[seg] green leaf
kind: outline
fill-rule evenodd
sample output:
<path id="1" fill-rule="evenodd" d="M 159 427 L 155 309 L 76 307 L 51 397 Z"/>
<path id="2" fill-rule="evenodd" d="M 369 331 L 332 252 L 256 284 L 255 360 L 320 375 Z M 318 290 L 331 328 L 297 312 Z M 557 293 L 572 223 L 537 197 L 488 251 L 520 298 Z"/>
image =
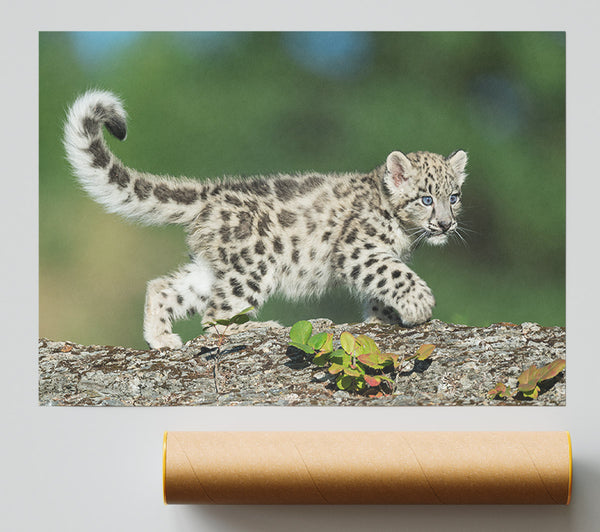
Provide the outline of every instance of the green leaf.
<path id="1" fill-rule="evenodd" d="M 251 319 L 247 314 L 253 310 L 254 310 L 254 307 L 248 307 L 235 315 L 229 318 L 218 319 L 204 324 L 206 326 L 213 326 L 217 325 L 228 326 L 234 324 L 240 325 L 249 321 Z"/>
<path id="2" fill-rule="evenodd" d="M 245 323 L 249 321 L 250 317 L 246 314 L 241 314 L 241 313 L 231 318 L 230 319 L 230 323 L 240 325 Z"/>
<path id="3" fill-rule="evenodd" d="M 531 390 L 526 392 L 522 392 L 524 397 L 535 399 L 537 398 L 540 390 L 539 386 L 535 386 L 534 389 Z"/>
<path id="4" fill-rule="evenodd" d="M 330 357 L 330 353 L 320 353 L 316 354 L 312 361 L 315 365 L 319 366 L 323 366 L 328 362 L 329 362 Z"/>
<path id="5" fill-rule="evenodd" d="M 250 318 L 247 314 L 254 310 L 254 306 L 251 306 L 239 312 L 231 318 L 230 319 L 231 322 L 239 325 L 247 322 L 251 319 Z"/>
<path id="6" fill-rule="evenodd" d="M 364 378 L 360 377 L 362 378 L 356 378 L 354 384 L 356 391 L 359 392 L 363 391 L 366 387 L 367 386 L 364 380 Z"/>
<path id="7" fill-rule="evenodd" d="M 335 363 L 342 365 L 349 366 L 351 362 L 351 357 L 343 349 L 339 349 L 330 354 L 330 360 Z"/>
<path id="8" fill-rule="evenodd" d="M 392 364 L 397 365 L 398 361 L 399 355 L 391 353 L 379 353 L 378 356 L 379 363 L 383 366 L 388 366 Z"/>
<path id="9" fill-rule="evenodd" d="M 341 390 L 347 390 L 352 384 L 354 380 L 353 377 L 352 377 L 345 375 L 341 375 L 343 376 L 338 377 L 336 381 L 336 383 L 337 387 Z"/>
<path id="10" fill-rule="evenodd" d="M 301 344 L 307 344 L 312 332 L 312 324 L 306 320 L 302 320 L 295 323 L 291 328 L 290 333 L 290 337 L 292 341 Z"/>
<path id="11" fill-rule="evenodd" d="M 311 346 L 316 350 L 318 350 L 323 346 L 327 339 L 327 333 L 323 332 L 315 335 L 309 338 L 307 343 Z"/>
<path id="12" fill-rule="evenodd" d="M 365 335 L 359 335 L 356 339 L 356 343 L 358 344 L 358 348 L 356 350 L 356 354 L 376 353 L 379 354 L 380 350 L 375 341 L 371 338 Z"/>
<path id="13" fill-rule="evenodd" d="M 382 353 L 379 358 L 382 364 L 385 365 L 393 364 L 395 369 L 397 369 L 400 364 L 400 357 L 398 354 L 392 353 Z"/>
<path id="14" fill-rule="evenodd" d="M 385 375 L 379 375 L 380 382 L 385 382 L 391 385 L 392 386 L 395 384 L 393 379 Z"/>
<path id="15" fill-rule="evenodd" d="M 343 349 L 346 353 L 351 354 L 354 352 L 356 341 L 354 337 L 351 333 L 345 331 L 341 333 L 340 339 L 341 345 Z"/>
<path id="16" fill-rule="evenodd" d="M 323 353 L 331 353 L 333 350 L 333 333 L 327 333 L 327 337 L 325 342 L 324 343 L 320 348 Z"/>
<path id="17" fill-rule="evenodd" d="M 308 354 L 314 354 L 315 352 L 314 348 L 311 346 L 306 344 L 294 342 L 290 342 L 290 345 L 299 349 Z"/>
<path id="18" fill-rule="evenodd" d="M 347 375 L 354 377 L 359 377 L 363 374 L 358 368 L 358 367 L 353 368 L 351 367 L 344 367 L 344 374 Z"/>

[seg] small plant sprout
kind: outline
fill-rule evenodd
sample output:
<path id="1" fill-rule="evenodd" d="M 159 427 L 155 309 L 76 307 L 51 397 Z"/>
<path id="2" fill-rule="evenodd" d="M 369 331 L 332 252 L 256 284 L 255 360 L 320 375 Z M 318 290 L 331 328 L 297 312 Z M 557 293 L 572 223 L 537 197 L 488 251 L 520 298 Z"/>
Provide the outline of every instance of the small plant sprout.
<path id="1" fill-rule="evenodd" d="M 487 393 L 490 398 L 497 398 L 495 397 L 503 398 L 507 398 L 512 396 L 510 385 L 509 387 L 502 383 L 497 383 L 495 388 L 494 388 Z"/>
<path id="2" fill-rule="evenodd" d="M 215 355 L 213 371 L 215 387 L 216 392 L 220 393 L 218 382 L 218 365 L 221 352 L 221 348 L 225 338 L 225 334 L 228 328 L 232 325 L 240 325 L 248 322 L 250 318 L 248 314 L 255 309 L 253 307 L 248 307 L 231 317 L 226 319 L 219 319 L 202 324 L 206 328 L 213 327 L 218 335 L 219 334 L 217 347 Z M 219 331 L 219 326 L 221 326 L 223 330 Z"/>
<path id="3" fill-rule="evenodd" d="M 500 382 L 491 390 L 487 392 L 488 398 L 500 398 L 504 399 L 512 397 L 518 399 L 517 394 L 520 392 L 524 398 L 533 399 L 537 398 L 541 390 L 539 384 L 542 382 L 553 378 L 565 369 L 567 362 L 563 359 L 558 359 L 540 368 L 533 365 L 521 373 L 518 379 L 518 385 L 515 390 L 511 390 L 511 388 Z"/>
<path id="4" fill-rule="evenodd" d="M 217 333 L 219 332 L 217 326 L 225 326 L 221 334 L 225 332 L 229 326 L 236 324 L 236 325 L 240 325 L 248 322 L 250 318 L 248 314 L 254 310 L 254 307 L 249 307 L 226 319 L 219 319 L 212 321 L 203 324 L 204 327 L 214 327 Z"/>
<path id="5" fill-rule="evenodd" d="M 335 376 L 335 384 L 341 390 L 359 393 L 365 393 L 383 395 L 383 388 L 393 394 L 397 387 L 397 378 L 405 362 L 413 359 L 424 360 L 430 356 L 436 346 L 429 344 L 422 345 L 416 353 L 408 357 L 403 357 L 393 353 L 382 353 L 374 340 L 366 335 L 353 336 L 350 332 L 343 331 L 340 336 L 340 348 L 333 350 L 333 335 L 329 333 L 319 333 L 312 336 L 312 324 L 307 321 L 299 321 L 293 325 L 290 331 L 290 345 L 314 357 L 312 363 L 318 366 L 325 367 L 330 374 Z M 396 379 L 388 376 L 395 372 Z"/>

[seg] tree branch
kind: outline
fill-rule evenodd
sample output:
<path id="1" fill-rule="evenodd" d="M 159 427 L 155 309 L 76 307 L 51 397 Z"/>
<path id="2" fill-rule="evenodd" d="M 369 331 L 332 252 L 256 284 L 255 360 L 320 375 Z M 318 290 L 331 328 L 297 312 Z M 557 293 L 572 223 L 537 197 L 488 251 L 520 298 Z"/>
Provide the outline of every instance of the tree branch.
<path id="1" fill-rule="evenodd" d="M 383 351 L 409 356 L 425 343 L 437 345 L 433 355 L 425 361 L 410 362 L 398 378 L 397 395 L 374 398 L 338 391 L 327 371 L 310 363 L 311 356 L 289 347 L 289 328 L 276 329 L 261 326 L 229 336 L 223 344 L 219 358 L 219 388 L 215 389 L 214 371 L 218 335 L 211 335 L 190 341 L 180 350 L 136 350 L 123 347 L 87 346 L 41 339 L 39 350 L 39 401 L 41 405 L 103 405 L 126 406 L 199 405 L 396 405 L 564 405 L 566 387 L 563 373 L 546 383 L 537 399 L 530 401 L 487 399 L 487 392 L 500 382 L 514 386 L 520 373 L 533 364 L 539 367 L 559 358 L 565 358 L 565 329 L 560 327 L 541 327 L 535 324 L 497 324 L 484 328 L 447 324 L 436 319 L 415 328 L 358 323 L 335 325 L 327 319 L 311 320 L 315 332 L 333 332 L 335 341 L 343 331 L 371 336 Z"/>

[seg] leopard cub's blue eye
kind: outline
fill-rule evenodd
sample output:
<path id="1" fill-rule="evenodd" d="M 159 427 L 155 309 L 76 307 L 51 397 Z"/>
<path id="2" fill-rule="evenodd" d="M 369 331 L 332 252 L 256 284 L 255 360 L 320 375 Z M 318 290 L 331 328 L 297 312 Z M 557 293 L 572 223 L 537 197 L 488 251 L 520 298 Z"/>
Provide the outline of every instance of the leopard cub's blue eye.
<path id="1" fill-rule="evenodd" d="M 459 199 L 459 195 L 457 194 L 453 194 L 451 195 L 450 196 L 450 202 L 451 204 L 455 204 L 458 200 Z"/>
<path id="2" fill-rule="evenodd" d="M 425 196 L 421 198 L 423 205 L 428 206 L 432 205 L 433 201 L 433 198 L 430 196 Z"/>

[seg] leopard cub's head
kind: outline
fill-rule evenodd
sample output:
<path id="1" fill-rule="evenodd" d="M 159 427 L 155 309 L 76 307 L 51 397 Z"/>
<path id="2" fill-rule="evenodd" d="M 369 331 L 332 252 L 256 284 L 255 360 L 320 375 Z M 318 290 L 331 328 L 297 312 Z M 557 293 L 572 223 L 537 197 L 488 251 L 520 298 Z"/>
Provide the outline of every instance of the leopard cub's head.
<path id="1" fill-rule="evenodd" d="M 461 207 L 461 188 L 466 176 L 465 171 L 468 156 L 464 150 L 458 150 L 447 157 L 428 152 L 418 152 L 405 154 L 397 150 L 389 154 L 386 161 L 384 179 L 384 185 L 396 215 L 407 234 L 415 241 L 425 240 L 433 245 L 442 245 L 457 228 L 457 217 Z"/>

